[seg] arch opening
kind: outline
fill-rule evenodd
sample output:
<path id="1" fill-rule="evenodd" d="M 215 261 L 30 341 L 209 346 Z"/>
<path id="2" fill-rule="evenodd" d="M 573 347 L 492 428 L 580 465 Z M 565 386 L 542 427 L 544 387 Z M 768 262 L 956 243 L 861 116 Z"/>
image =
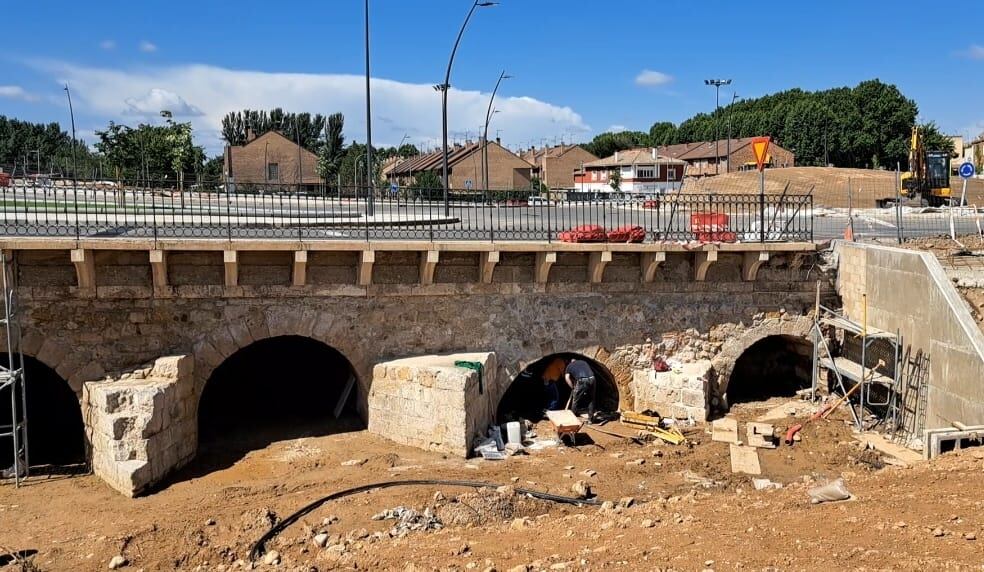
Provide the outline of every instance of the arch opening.
<path id="1" fill-rule="evenodd" d="M 358 384 L 353 387 L 345 402 L 341 416 L 335 419 L 334 411 L 350 378 L 355 378 L 354 368 L 343 354 L 322 342 L 302 336 L 280 336 L 255 342 L 233 354 L 214 370 L 204 386 L 198 408 L 199 456 L 230 454 L 238 456 L 247 451 L 262 448 L 276 441 L 338 433 L 362 428 L 363 424 L 356 411 Z"/>
<path id="2" fill-rule="evenodd" d="M 726 390 L 727 403 L 731 405 L 744 402 L 763 401 L 773 397 L 793 397 L 797 391 L 811 387 L 812 346 L 808 340 L 799 337 L 787 335 L 773 335 L 760 339 L 746 349 L 735 362 Z"/>
<path id="3" fill-rule="evenodd" d="M 596 378 L 596 410 L 601 413 L 618 411 L 619 391 L 614 377 L 608 368 L 597 361 L 578 353 L 566 352 L 547 355 L 530 364 L 514 378 L 500 400 L 496 412 L 496 423 L 503 423 L 520 419 L 538 421 L 544 418 L 544 412 L 549 398 L 546 382 L 547 378 L 557 378 L 553 383 L 557 390 L 558 409 L 563 409 L 571 395 L 571 389 L 563 379 L 563 373 L 567 362 L 572 359 L 584 360 L 591 368 Z M 561 367 L 557 365 L 558 360 L 564 363 Z"/>
<path id="4" fill-rule="evenodd" d="M 85 433 L 80 402 L 68 383 L 53 369 L 35 358 L 24 356 L 23 368 L 26 381 L 27 403 L 26 408 L 29 463 L 32 473 L 70 473 L 85 469 L 86 456 Z M 10 438 L 0 439 L 0 470 L 13 466 L 14 454 Z M 3 398 L 0 402 L 0 425 L 11 424 L 10 390 L 3 392 Z M 9 354 L 0 352 L 0 361 L 5 367 L 9 366 Z"/>

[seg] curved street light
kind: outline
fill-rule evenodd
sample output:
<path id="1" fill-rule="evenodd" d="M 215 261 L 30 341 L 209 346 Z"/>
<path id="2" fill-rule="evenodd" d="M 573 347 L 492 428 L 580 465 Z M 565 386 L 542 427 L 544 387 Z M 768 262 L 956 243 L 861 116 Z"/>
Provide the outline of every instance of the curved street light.
<path id="1" fill-rule="evenodd" d="M 707 79 L 703 82 L 708 86 L 714 86 L 716 90 L 716 111 L 720 109 L 719 96 L 719 91 L 721 86 L 726 85 L 730 85 L 732 81 L 731 79 Z M 719 174 L 720 157 L 719 150 L 719 125 L 720 117 L 715 122 L 715 175 Z"/>
<path id="2" fill-rule="evenodd" d="M 491 94 L 484 126 L 483 139 L 483 178 L 484 190 L 489 191 L 489 179 L 488 172 L 489 168 L 488 157 L 488 129 L 493 114 L 500 112 L 497 110 L 493 110 L 493 105 L 497 91 L 503 79 L 510 79 L 514 76 L 507 75 L 504 69 L 500 75 Z"/>
<path id="3" fill-rule="evenodd" d="M 450 83 L 450 76 L 456 51 L 469 21 L 476 8 L 496 6 L 499 2 L 491 2 L 475 0 L 472 5 L 459 31 L 449 59 L 444 82 L 433 87 L 442 93 L 442 175 L 445 215 L 449 215 L 448 186 L 448 132 L 447 99 Z"/>

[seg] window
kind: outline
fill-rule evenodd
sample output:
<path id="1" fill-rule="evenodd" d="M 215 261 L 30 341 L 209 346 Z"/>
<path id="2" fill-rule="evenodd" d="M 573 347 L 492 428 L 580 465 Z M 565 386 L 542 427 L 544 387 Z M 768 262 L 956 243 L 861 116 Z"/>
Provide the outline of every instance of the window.
<path id="1" fill-rule="evenodd" d="M 279 180 L 279 163 L 267 163 L 267 180 Z"/>
<path id="2" fill-rule="evenodd" d="M 672 181 L 677 180 L 677 171 L 676 167 L 668 167 L 667 172 L 668 173 L 667 178 L 668 181 Z"/>
<path id="3" fill-rule="evenodd" d="M 655 172 L 653 167 L 641 167 L 637 169 L 637 177 L 644 179 L 651 179 L 655 177 Z"/>

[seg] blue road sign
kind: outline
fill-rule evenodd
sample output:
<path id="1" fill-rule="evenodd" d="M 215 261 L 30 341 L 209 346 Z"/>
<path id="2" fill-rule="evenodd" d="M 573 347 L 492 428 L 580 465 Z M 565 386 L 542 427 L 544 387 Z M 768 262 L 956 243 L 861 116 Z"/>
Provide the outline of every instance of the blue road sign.
<path id="1" fill-rule="evenodd" d="M 958 173 L 963 179 L 968 179 L 974 176 L 976 170 L 974 166 L 971 162 L 965 162 L 960 165 Z"/>
<path id="2" fill-rule="evenodd" d="M 391 194 L 395 194 L 394 195 L 398 193 L 398 188 L 397 184 L 391 182 L 390 189 Z"/>
<path id="3" fill-rule="evenodd" d="M 465 182 L 465 186 L 467 190 L 471 190 L 473 186 L 473 182 L 471 179 L 467 179 Z"/>

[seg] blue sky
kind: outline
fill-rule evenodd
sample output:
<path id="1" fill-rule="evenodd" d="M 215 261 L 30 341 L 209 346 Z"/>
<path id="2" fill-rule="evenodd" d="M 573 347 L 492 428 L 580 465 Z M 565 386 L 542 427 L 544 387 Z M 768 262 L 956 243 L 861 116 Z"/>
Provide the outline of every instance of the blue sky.
<path id="1" fill-rule="evenodd" d="M 714 107 L 714 91 L 702 84 L 705 77 L 733 78 L 733 88 L 722 88 L 721 98 L 752 97 L 788 88 L 823 89 L 876 78 L 896 84 L 919 105 L 920 119 L 937 121 L 947 132 L 975 135 L 984 130 L 984 2 L 933 5 L 912 0 L 792 2 L 777 10 L 777 4 L 717 0 L 689 1 L 502 0 L 499 6 L 478 9 L 466 32 L 455 63 L 450 98 L 451 133 L 458 138 L 475 137 L 483 121 L 489 93 L 501 69 L 516 77 L 503 84 L 492 129 L 510 146 L 586 139 L 609 128 L 647 129 L 656 120 L 678 121 Z M 88 138 L 111 119 L 130 124 L 153 120 L 164 107 L 194 124 L 198 138 L 213 152 L 219 150 L 218 121 L 224 112 L 245 107 L 346 113 L 346 136 L 364 141 L 362 1 L 352 0 L 309 2 L 115 1 L 90 2 L 39 0 L 14 3 L 5 10 L 5 34 L 0 53 L 0 113 L 30 120 L 69 122 L 61 82 L 72 85 L 78 129 Z M 469 0 L 372 0 L 374 139 L 379 144 L 397 144 L 404 136 L 421 146 L 435 145 L 440 135 L 440 97 L 430 86 L 441 81 L 454 37 L 470 4 Z"/>

